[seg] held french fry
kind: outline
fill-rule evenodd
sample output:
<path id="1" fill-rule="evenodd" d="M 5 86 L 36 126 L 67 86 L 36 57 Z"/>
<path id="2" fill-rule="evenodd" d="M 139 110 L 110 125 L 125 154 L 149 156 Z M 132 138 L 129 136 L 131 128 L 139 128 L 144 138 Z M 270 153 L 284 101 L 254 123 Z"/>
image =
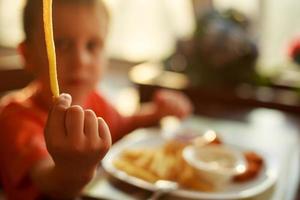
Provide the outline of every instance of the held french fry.
<path id="1" fill-rule="evenodd" d="M 49 65 L 50 86 L 54 97 L 58 97 L 60 92 L 59 91 L 59 87 L 57 79 L 56 60 L 55 48 L 53 36 L 53 32 L 52 15 L 52 0 L 43 0 L 43 20 L 44 24 L 45 38 L 47 53 Z"/>

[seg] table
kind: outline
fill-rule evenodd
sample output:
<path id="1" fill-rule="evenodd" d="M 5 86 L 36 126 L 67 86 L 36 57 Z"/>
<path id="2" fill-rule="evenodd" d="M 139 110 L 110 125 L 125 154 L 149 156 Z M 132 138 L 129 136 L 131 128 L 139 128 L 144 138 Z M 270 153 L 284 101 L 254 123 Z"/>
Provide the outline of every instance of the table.
<path id="1" fill-rule="evenodd" d="M 254 109 L 250 111 L 240 111 L 236 109 L 227 108 L 225 112 L 221 112 L 221 108 L 215 105 L 207 109 L 207 105 L 203 105 L 207 111 L 200 113 L 196 120 L 224 133 L 229 133 L 228 137 L 254 147 L 261 145 L 257 142 L 259 138 L 268 149 L 279 156 L 281 165 L 280 175 L 278 183 L 267 193 L 255 198 L 262 200 L 285 200 L 300 199 L 300 193 L 298 198 L 294 198 L 297 191 L 299 175 L 299 161 L 300 157 L 299 148 L 300 144 L 299 140 L 300 116 L 293 116 L 280 111 L 265 109 Z M 129 185 L 113 178 L 100 169 L 98 175 L 88 186 L 85 191 L 83 199 L 89 200 L 95 199 L 120 199 L 124 200 L 129 199 L 145 199 L 151 195 L 151 192 L 138 188 Z M 114 63 L 114 67 L 105 79 L 101 89 L 112 97 L 116 97 L 119 92 L 126 87 L 133 87 L 126 75 L 128 67 L 123 64 Z M 130 93 L 130 100 L 125 102 L 132 102 L 132 93 Z M 174 199 L 174 197 L 166 197 L 163 199 Z M 7 55 L 12 55 L 9 50 Z M 244 132 L 245 128 L 249 130 Z M 248 135 L 251 137 L 244 137 Z M 16 70 L 20 70 L 18 67 Z"/>
<path id="2" fill-rule="evenodd" d="M 218 131 L 225 142 L 227 141 L 255 149 L 261 149 L 263 146 L 263 150 L 273 154 L 278 158 L 279 174 L 278 180 L 275 185 L 261 195 L 248 199 L 255 200 L 294 200 L 297 192 L 298 186 L 300 166 L 300 148 L 299 120 L 297 117 L 289 115 L 280 111 L 260 108 L 261 109 L 255 109 L 246 114 L 242 121 L 237 121 L 199 116 L 189 119 L 189 123 L 203 125 Z M 109 199 L 120 199 L 124 200 L 141 199 L 147 199 L 151 194 L 151 192 L 131 186 L 114 178 L 100 169 L 98 175 L 87 187 L 84 195 L 96 198 Z M 179 199 L 171 196 L 167 196 L 161 199 Z"/>

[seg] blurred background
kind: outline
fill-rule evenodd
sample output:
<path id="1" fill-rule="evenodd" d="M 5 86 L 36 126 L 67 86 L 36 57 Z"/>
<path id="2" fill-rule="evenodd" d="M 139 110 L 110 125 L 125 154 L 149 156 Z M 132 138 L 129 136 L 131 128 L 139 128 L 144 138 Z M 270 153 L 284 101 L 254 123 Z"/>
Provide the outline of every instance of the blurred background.
<path id="1" fill-rule="evenodd" d="M 235 100 L 248 106 L 263 106 L 293 111 L 299 106 L 300 68 L 299 60 L 300 32 L 300 1 L 296 0 L 281 1 L 277 0 L 245 0 L 241 1 L 235 0 L 130 0 L 125 1 L 117 0 L 106 0 L 111 12 L 112 20 L 107 48 L 110 59 L 117 61 L 118 69 L 129 67 L 128 71 L 137 63 L 153 63 L 149 65 L 140 67 L 132 73 L 130 82 L 138 83 L 138 85 L 152 85 L 177 88 L 192 89 L 190 96 L 198 96 L 202 94 L 208 97 L 209 103 L 212 95 L 209 91 L 222 90 L 220 98 L 224 101 Z M 0 43 L 1 49 L 0 68 L 13 68 L 22 65 L 14 50 L 16 46 L 23 38 L 21 23 L 21 12 L 24 1 L 20 0 L 0 0 Z M 146 69 L 148 75 L 147 68 L 158 70 L 166 72 L 169 79 L 174 80 L 169 83 L 162 83 L 161 79 L 165 80 L 165 75 L 159 78 L 157 74 L 147 78 L 141 74 Z M 27 82 L 29 78 L 20 83 L 13 83 L 15 88 Z M 177 74 L 181 74 L 179 84 Z M 147 100 L 147 96 L 143 95 L 142 99 Z"/>
<path id="2" fill-rule="evenodd" d="M 243 121 L 243 114 L 253 109 L 262 108 L 274 109 L 276 113 L 287 113 L 293 117 L 285 121 L 280 119 L 278 123 L 284 122 L 288 123 L 286 130 L 294 130 L 292 138 L 286 131 L 282 131 L 286 140 L 292 140 L 299 151 L 300 75 L 300 0 L 294 0 L 146 0 L 105 0 L 111 12 L 111 26 L 107 45 L 107 49 L 110 60 L 110 67 L 104 80 L 98 88 L 108 95 L 121 113 L 125 115 L 130 115 L 139 107 L 139 103 L 149 100 L 153 91 L 158 88 L 167 88 L 183 91 L 190 97 L 195 107 L 195 114 L 212 117 L 218 117 Z M 22 62 L 16 51 L 16 46 L 23 38 L 21 19 L 21 13 L 24 0 L 0 0 L 0 96 L 12 90 L 24 87 L 33 77 L 22 69 Z M 299 163 L 293 158 L 295 170 L 285 170 L 294 174 L 287 181 L 280 184 L 289 189 L 282 192 L 292 197 L 297 189 L 299 170 Z M 273 132 L 274 115 L 263 116 L 258 120 L 263 127 L 268 126 L 268 132 Z M 284 143 L 281 137 L 276 143 Z M 291 164 L 283 161 L 289 168 Z M 292 147 L 289 142 L 285 147 Z M 269 143 L 270 136 L 265 140 Z M 282 179 L 288 176 L 283 174 Z"/>

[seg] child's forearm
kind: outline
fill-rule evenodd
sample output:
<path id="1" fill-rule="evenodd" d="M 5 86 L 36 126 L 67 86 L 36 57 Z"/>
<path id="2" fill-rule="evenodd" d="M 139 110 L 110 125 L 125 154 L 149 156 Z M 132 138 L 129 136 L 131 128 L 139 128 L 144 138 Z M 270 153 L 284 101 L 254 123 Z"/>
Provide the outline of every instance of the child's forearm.
<path id="1" fill-rule="evenodd" d="M 156 105 L 152 103 L 147 103 L 142 106 L 139 112 L 128 118 L 128 121 L 127 132 L 130 132 L 138 128 L 145 127 L 153 126 L 157 125 L 161 117 L 161 116 L 158 115 L 158 112 L 156 112 Z"/>
<path id="2" fill-rule="evenodd" d="M 95 170 L 91 170 L 90 172 L 84 172 L 84 174 L 77 171 L 71 170 L 66 171 L 65 169 L 61 169 L 56 166 L 50 158 L 40 162 L 33 168 L 31 172 L 31 176 L 32 180 L 37 187 L 42 193 L 51 197 L 62 199 L 66 199 L 75 197 L 79 195 L 84 187 L 92 178 Z M 72 168 L 75 169 L 75 167 Z"/>

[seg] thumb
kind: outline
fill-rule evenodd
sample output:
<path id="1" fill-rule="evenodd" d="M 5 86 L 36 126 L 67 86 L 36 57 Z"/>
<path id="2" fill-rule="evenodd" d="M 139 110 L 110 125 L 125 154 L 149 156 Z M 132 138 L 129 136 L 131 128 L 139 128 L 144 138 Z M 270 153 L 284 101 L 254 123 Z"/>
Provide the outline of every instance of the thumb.
<path id="1" fill-rule="evenodd" d="M 71 103 L 72 103 L 72 99 L 71 95 L 70 95 L 66 93 L 63 93 L 61 94 L 57 97 L 54 98 L 54 103 L 52 109 L 52 110 L 56 107 L 58 107 L 66 109 L 69 107 L 70 107 Z"/>
<path id="2" fill-rule="evenodd" d="M 65 114 L 66 110 L 70 107 L 72 101 L 72 97 L 68 94 L 61 94 L 60 96 L 55 98 L 54 101 L 53 105 L 49 113 L 46 129 L 49 130 L 64 130 L 65 128 Z M 51 134 L 59 134 L 59 131 L 53 131 L 55 132 Z"/>

